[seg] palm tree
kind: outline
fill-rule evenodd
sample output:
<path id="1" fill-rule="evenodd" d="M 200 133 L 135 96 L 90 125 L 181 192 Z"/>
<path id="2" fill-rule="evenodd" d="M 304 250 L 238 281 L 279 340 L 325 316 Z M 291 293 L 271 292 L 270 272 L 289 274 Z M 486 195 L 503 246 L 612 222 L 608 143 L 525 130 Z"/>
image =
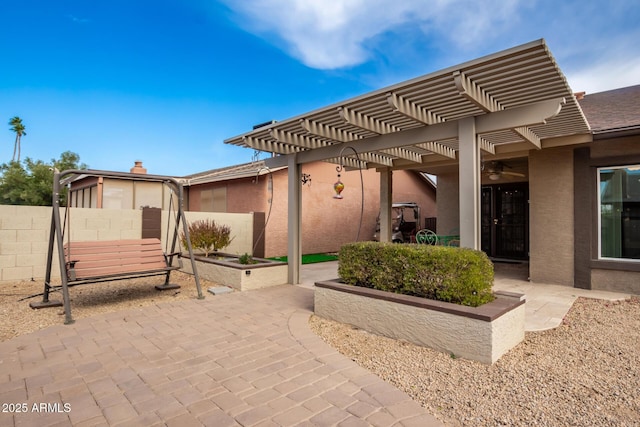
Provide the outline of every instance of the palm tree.
<path id="1" fill-rule="evenodd" d="M 14 149 L 12 161 L 16 161 L 16 150 L 17 152 L 17 161 L 20 162 L 20 141 L 22 136 L 26 135 L 25 128 L 22 122 L 22 119 L 17 116 L 10 119 L 9 124 L 11 126 L 10 130 L 16 133 L 16 139 L 14 145 Z"/>

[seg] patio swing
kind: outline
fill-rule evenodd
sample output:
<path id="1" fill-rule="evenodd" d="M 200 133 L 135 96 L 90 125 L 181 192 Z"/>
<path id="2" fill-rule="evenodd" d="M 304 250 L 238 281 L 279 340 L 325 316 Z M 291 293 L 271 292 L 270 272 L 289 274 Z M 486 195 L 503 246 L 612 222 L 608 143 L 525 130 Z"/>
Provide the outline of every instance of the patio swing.
<path id="1" fill-rule="evenodd" d="M 180 247 L 178 243 L 179 227 L 182 221 L 184 239 L 191 263 L 199 300 L 205 297 L 202 293 L 185 215 L 183 208 L 183 186 L 172 177 L 90 170 L 68 170 L 61 172 L 54 170 L 52 215 L 43 296 L 43 301 L 28 304 L 34 309 L 64 305 L 65 317 L 65 324 L 74 323 L 71 313 L 69 287 L 79 285 L 154 276 L 165 276 L 165 284 L 155 286 L 159 290 L 175 289 L 180 287 L 170 283 L 170 272 L 182 268 Z M 149 238 L 118 240 L 80 241 L 71 241 L 70 234 L 71 194 L 67 194 L 67 203 L 64 220 L 60 217 L 60 194 L 62 180 L 70 181 L 73 176 L 124 179 L 133 181 L 158 182 L 170 189 L 169 209 L 167 223 L 165 249 L 159 238 Z M 51 285 L 52 266 L 55 247 L 57 248 L 61 279 L 61 285 Z M 62 290 L 63 302 L 49 300 L 49 293 Z M 173 205 L 174 193 L 177 197 L 177 212 Z M 170 237 L 170 222 L 174 223 L 173 232 Z"/>

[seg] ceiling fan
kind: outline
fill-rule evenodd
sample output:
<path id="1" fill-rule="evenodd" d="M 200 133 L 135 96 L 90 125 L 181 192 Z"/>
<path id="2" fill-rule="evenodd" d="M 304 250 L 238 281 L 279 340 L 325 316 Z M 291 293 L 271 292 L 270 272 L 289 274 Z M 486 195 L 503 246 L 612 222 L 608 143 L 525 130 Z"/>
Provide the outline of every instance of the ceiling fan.
<path id="1" fill-rule="evenodd" d="M 523 178 L 527 175 L 518 172 L 504 171 L 505 167 L 511 169 L 512 167 L 500 161 L 491 161 L 489 162 L 483 162 L 482 167 L 483 172 L 489 179 L 493 181 L 498 180 L 504 176 L 511 177 L 518 177 Z"/>

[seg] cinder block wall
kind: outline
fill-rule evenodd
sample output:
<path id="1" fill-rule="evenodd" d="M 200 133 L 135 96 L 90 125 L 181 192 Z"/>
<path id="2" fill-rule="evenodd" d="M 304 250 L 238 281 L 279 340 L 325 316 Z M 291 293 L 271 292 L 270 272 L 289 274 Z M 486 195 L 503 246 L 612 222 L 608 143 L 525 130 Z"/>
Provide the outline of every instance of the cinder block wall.
<path id="1" fill-rule="evenodd" d="M 43 277 L 47 250 L 51 216 L 51 208 L 45 207 L 10 206 L 0 205 L 0 281 L 10 281 L 29 280 L 35 277 Z"/>
<path id="2" fill-rule="evenodd" d="M 46 273 L 46 259 L 51 225 L 52 207 L 45 207 L 0 205 L 0 283 L 27 280 L 43 280 Z M 142 210 L 117 210 L 72 208 L 69 213 L 70 233 L 66 235 L 73 241 L 136 239 L 141 237 L 142 221 Z M 230 226 L 235 237 L 230 247 L 225 251 L 240 254 L 252 251 L 253 221 L 251 214 L 198 213 L 187 212 L 187 221 L 204 218 L 210 218 Z M 53 278 L 59 278 L 57 247 L 54 256 L 52 274 Z M 163 212 L 162 234 L 165 240 L 167 212 Z M 65 210 L 61 208 L 61 219 L 64 219 Z"/>

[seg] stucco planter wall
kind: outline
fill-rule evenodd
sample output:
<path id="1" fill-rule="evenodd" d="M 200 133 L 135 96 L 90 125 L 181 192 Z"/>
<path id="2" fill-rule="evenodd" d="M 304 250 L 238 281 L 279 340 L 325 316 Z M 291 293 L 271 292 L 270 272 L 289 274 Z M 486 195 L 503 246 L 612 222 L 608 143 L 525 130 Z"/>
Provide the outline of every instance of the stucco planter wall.
<path id="1" fill-rule="evenodd" d="M 315 299 L 315 314 L 321 317 L 352 325 L 375 334 L 403 340 L 468 359 L 475 360 L 487 364 L 492 364 L 524 339 L 525 323 L 525 300 L 523 295 L 510 293 L 496 293 L 497 298 L 492 302 L 476 308 L 342 284 L 337 281 L 316 282 Z"/>
<path id="2" fill-rule="evenodd" d="M 254 264 L 240 264 L 235 256 L 231 255 L 226 255 L 220 259 L 208 258 L 201 256 L 195 256 L 199 277 L 215 282 L 221 285 L 228 286 L 240 291 L 244 291 L 285 284 L 288 282 L 287 269 L 286 263 L 259 258 L 253 258 L 260 263 Z M 192 273 L 191 261 L 186 256 L 183 260 L 183 270 L 188 273 Z"/>

